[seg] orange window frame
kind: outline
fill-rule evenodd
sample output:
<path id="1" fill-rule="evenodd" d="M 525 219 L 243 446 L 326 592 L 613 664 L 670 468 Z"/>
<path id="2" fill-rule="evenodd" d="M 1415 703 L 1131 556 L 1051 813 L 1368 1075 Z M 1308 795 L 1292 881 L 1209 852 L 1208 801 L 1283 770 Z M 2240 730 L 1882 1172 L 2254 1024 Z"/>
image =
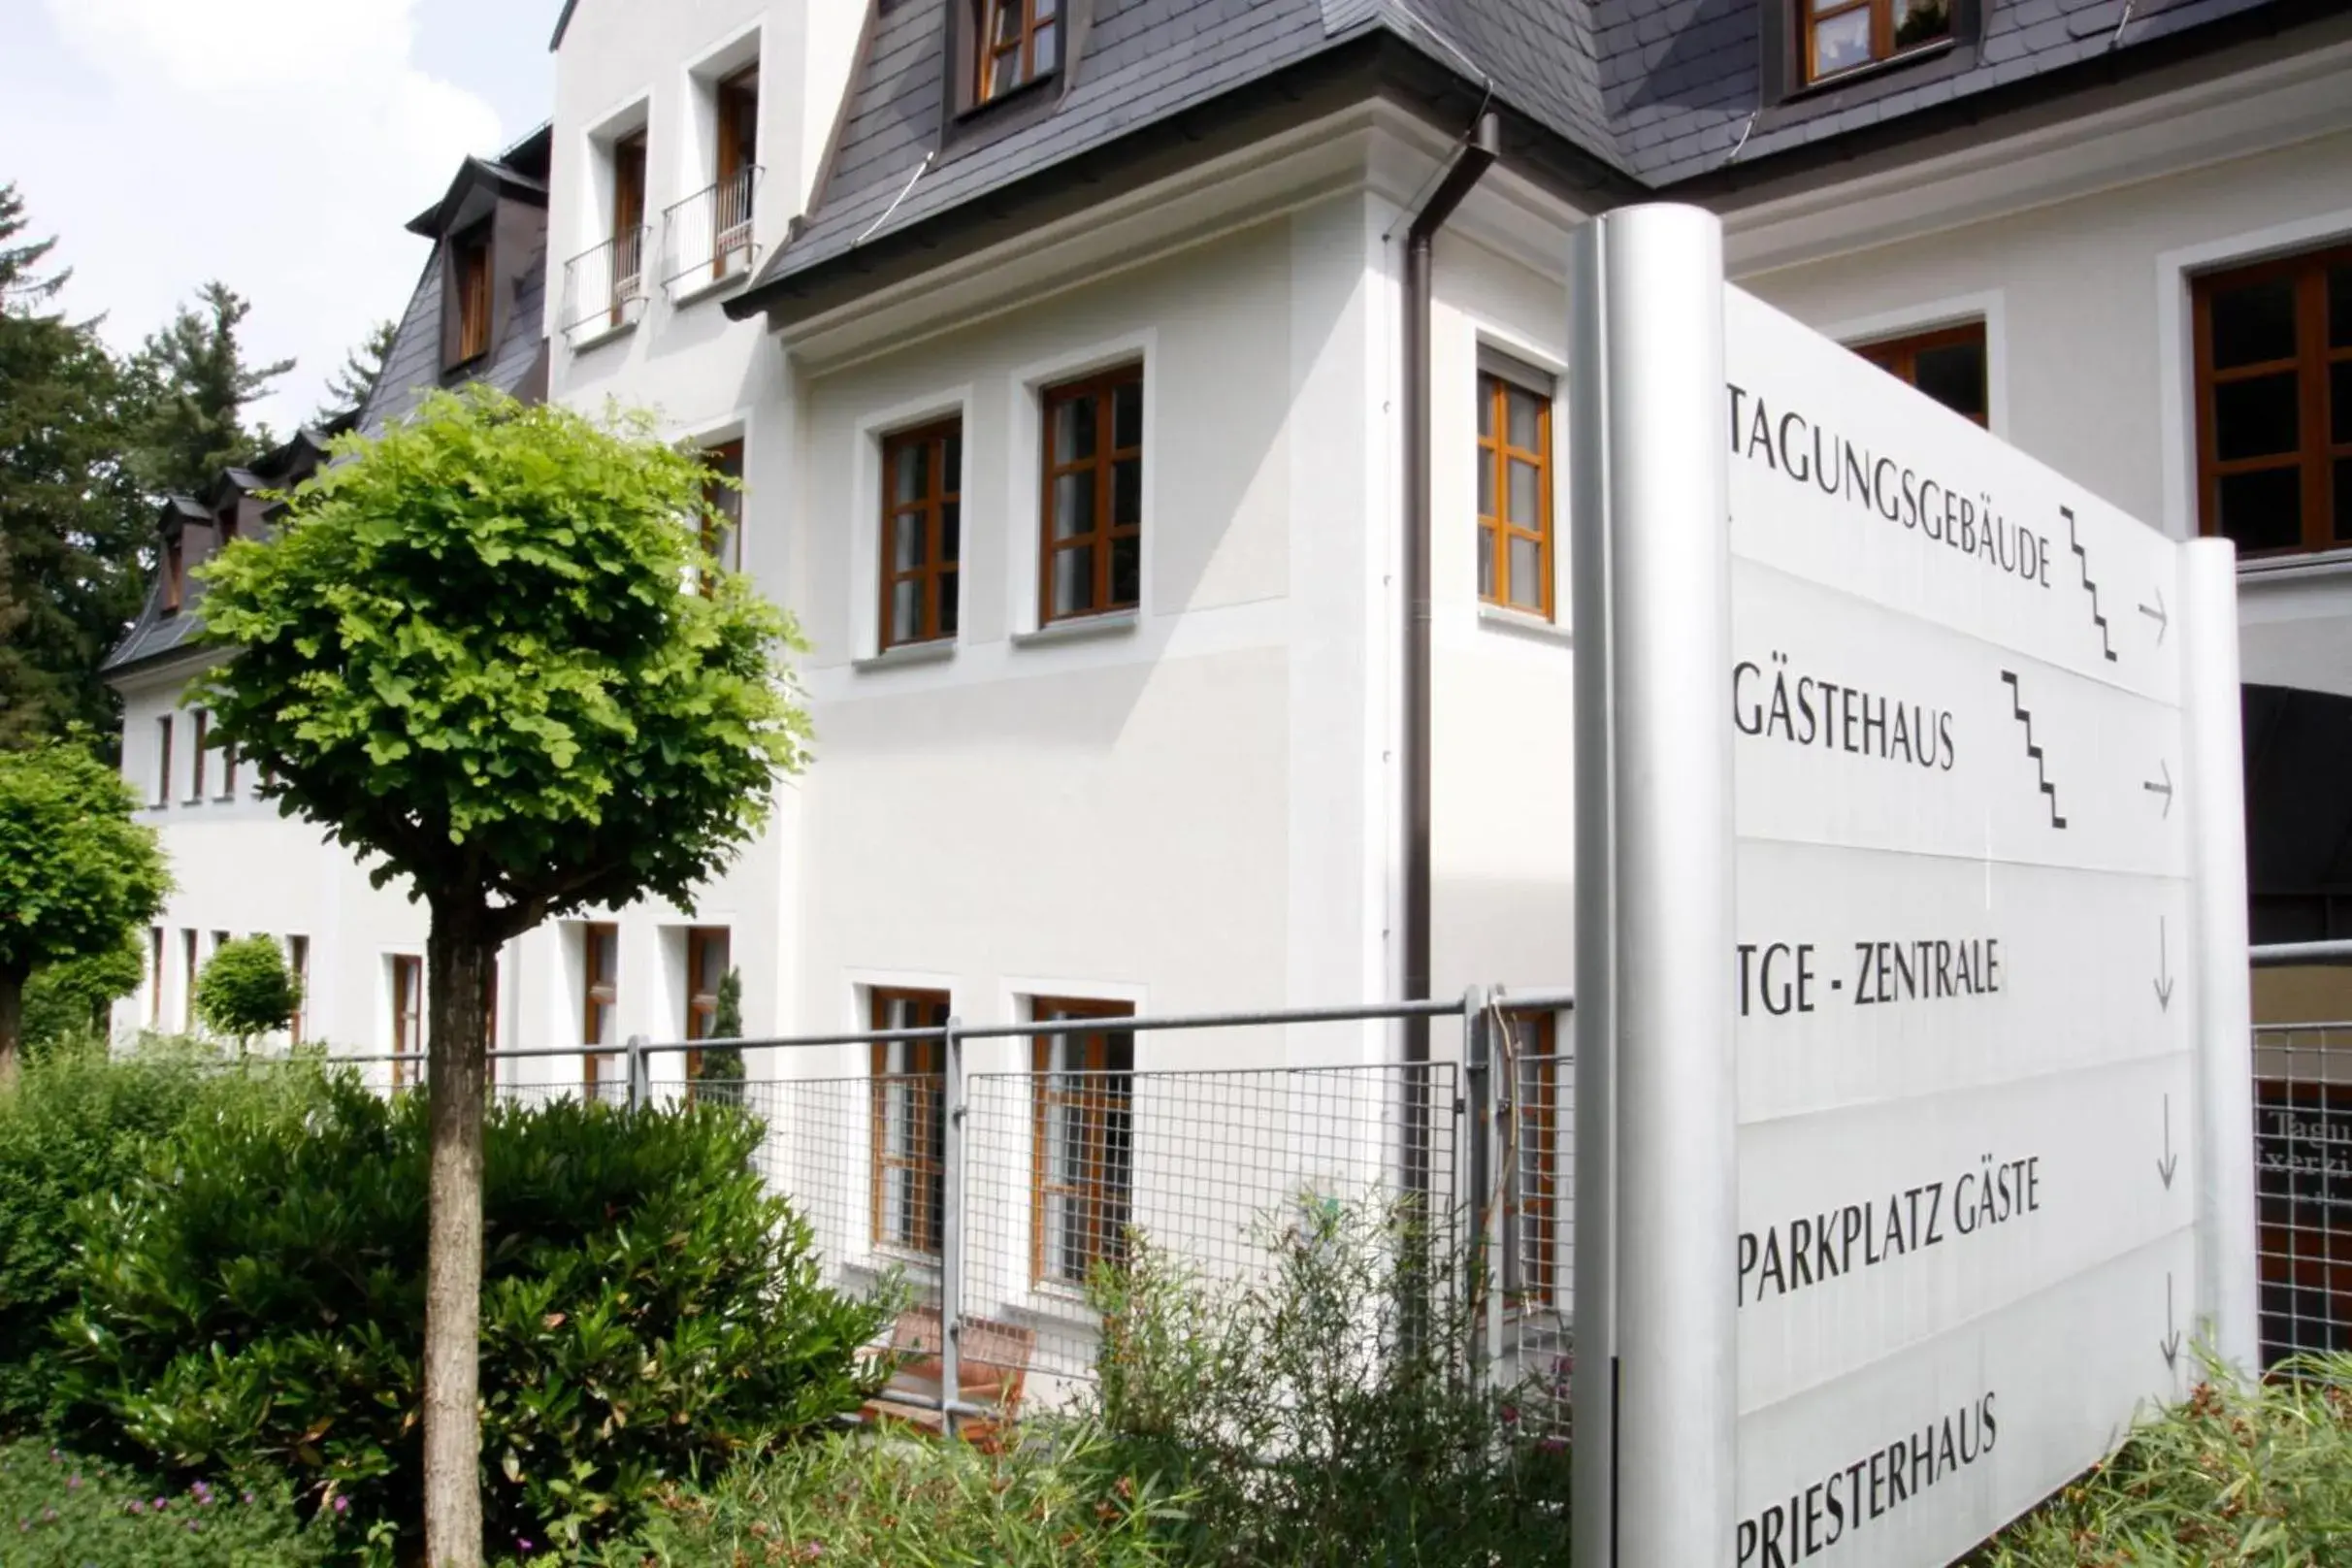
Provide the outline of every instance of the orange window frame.
<path id="1" fill-rule="evenodd" d="M 974 74 L 972 102 L 976 107 L 1005 96 L 1057 69 L 1062 52 L 1062 0 L 976 0 L 973 50 Z M 1010 66 L 1007 74 L 999 79 L 996 68 L 1002 63 Z"/>
<path id="2" fill-rule="evenodd" d="M 712 476 L 703 489 L 704 511 L 700 521 L 700 537 L 703 555 L 720 570 L 739 571 L 741 554 L 744 443 L 740 438 L 703 448 L 700 458 Z M 699 590 L 707 598 L 716 588 L 716 575 L 706 568 L 699 574 Z"/>
<path id="3" fill-rule="evenodd" d="M 1552 396 L 1489 372 L 1481 372 L 1478 444 L 1482 480 L 1478 521 L 1481 544 L 1491 564 L 1491 592 L 1482 585 L 1481 598 L 1486 603 L 1549 619 L 1553 618 L 1553 483 Z M 1511 519 L 1510 481 L 1514 462 L 1533 467 L 1537 474 L 1536 524 L 1532 529 Z M 1512 577 L 1512 541 L 1532 540 L 1537 550 L 1535 604 L 1518 602 Z M 1532 449 L 1512 442 L 1509 420 L 1514 396 L 1531 402 L 1537 409 L 1536 443 Z"/>
<path id="4" fill-rule="evenodd" d="M 593 1094 L 601 1080 L 603 1068 L 611 1054 L 608 1034 L 617 1006 L 618 952 L 618 925 L 591 922 L 582 924 L 582 1045 L 591 1048 L 583 1051 L 583 1089 Z"/>
<path id="5" fill-rule="evenodd" d="M 1041 624 L 1136 608 L 1139 603 L 1142 569 L 1143 423 L 1143 365 L 1139 362 L 1048 388 L 1042 396 L 1039 616 Z M 1084 457 L 1057 458 L 1056 432 L 1061 408 L 1093 399 L 1093 451 Z M 1059 611 L 1055 606 L 1056 567 L 1062 554 L 1084 553 L 1091 599 L 1085 606 Z M 1090 525 L 1084 532 L 1057 535 L 1057 497 L 1062 479 L 1082 481 L 1091 500 Z M 1127 524 L 1116 521 L 1117 475 L 1121 463 L 1136 464 L 1135 518 Z M 1132 540 L 1135 554 L 1135 594 L 1114 597 L 1114 561 L 1119 544 Z M 1116 445 L 1118 393 L 1130 385 L 1136 393 L 1136 441 Z"/>
<path id="6" fill-rule="evenodd" d="M 454 240 L 454 267 L 457 301 L 457 326 L 454 364 L 461 364 L 478 357 L 489 349 L 492 308 L 489 235 L 479 228 Z"/>
<path id="7" fill-rule="evenodd" d="M 1032 1136 L 1030 1281 L 1034 1284 L 1083 1287 L 1094 1266 L 1124 1258 L 1132 1176 L 1132 1031 L 1104 1026 L 1133 1017 L 1131 1004 L 1104 1000 L 1039 997 L 1031 1005 L 1038 1030 L 1032 1037 Z M 1062 1207 L 1064 1237 L 1060 1257 L 1047 1245 L 1057 1200 Z M 1055 1062 L 1056 1039 L 1066 1039 L 1074 1048 L 1074 1062 Z M 1075 1152 L 1075 1173 L 1062 1156 Z"/>
<path id="8" fill-rule="evenodd" d="M 874 1246 L 929 1257 L 941 1256 L 944 1210 L 945 1047 L 943 1038 L 870 1042 L 871 1088 L 869 1209 L 870 1232 Z M 869 1027 L 874 1029 L 943 1029 L 952 1005 L 945 992 L 877 987 L 869 995 Z M 894 1201 L 894 1187 L 905 1195 Z"/>
<path id="9" fill-rule="evenodd" d="M 2352 485 L 2352 407 L 2336 408 L 2335 381 L 2340 375 L 2352 399 L 2352 329 L 2335 343 L 2331 317 L 2337 309 L 2352 322 L 2352 278 L 2341 300 L 2331 294 L 2331 275 L 2340 271 L 2352 276 L 2352 245 L 2338 245 L 2203 275 L 2192 278 L 2200 532 L 2210 537 L 2221 533 L 2219 489 L 2222 478 L 2253 472 L 2300 469 L 2301 544 L 2248 552 L 2257 555 L 2284 555 L 2352 545 L 2352 531 L 2339 535 L 2335 516 L 2339 507 L 2352 519 L 2352 504 L 2336 493 L 2337 482 Z M 2282 278 L 2293 281 L 2295 301 L 2295 348 L 2292 356 L 2220 369 L 2215 364 L 2212 315 L 2216 295 Z M 2222 385 L 2290 373 L 2297 376 L 2299 442 L 2295 451 L 2223 460 L 2218 456 L 2216 399 Z"/>
<path id="10" fill-rule="evenodd" d="M 960 577 L 962 420 L 950 419 L 886 436 L 882 443 L 879 648 L 953 638 L 957 631 Z M 914 495 L 904 494 L 900 469 L 911 461 L 920 479 Z M 911 529 L 919 548 L 909 553 L 898 549 L 900 529 Z M 911 614 L 901 617 L 898 603 L 902 587 L 912 588 Z M 914 554 L 913 564 L 902 564 L 901 556 Z"/>
<path id="11" fill-rule="evenodd" d="M 1801 16 L 1799 43 L 1804 79 L 1808 84 L 1833 80 L 1952 38 L 1954 0 L 1945 0 L 1944 25 L 1939 31 L 1904 44 L 1896 41 L 1895 0 L 1852 0 L 1818 8 L 1810 0 L 1796 0 Z M 1828 72 L 1815 71 L 1815 35 L 1821 24 L 1866 9 L 1870 14 L 1868 58 Z"/>
<path id="12" fill-rule="evenodd" d="M 1981 378 L 1978 388 L 1979 408 L 1976 411 L 1952 409 L 1980 426 L 1989 425 L 1990 367 L 1986 324 L 1980 319 L 1855 345 L 1853 352 L 1918 390 L 1918 357 L 1924 352 L 1958 346 L 1974 346 L 1978 352 Z"/>

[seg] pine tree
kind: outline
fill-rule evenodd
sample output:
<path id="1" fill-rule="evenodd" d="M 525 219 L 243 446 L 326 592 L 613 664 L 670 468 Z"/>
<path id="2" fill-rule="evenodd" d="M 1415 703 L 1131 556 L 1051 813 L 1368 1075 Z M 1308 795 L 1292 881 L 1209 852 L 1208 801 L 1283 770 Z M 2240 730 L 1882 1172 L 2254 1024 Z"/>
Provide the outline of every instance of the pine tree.
<path id="1" fill-rule="evenodd" d="M 139 406 L 132 464 L 139 478 L 153 497 L 194 493 L 210 483 L 222 468 L 246 464 L 275 442 L 267 426 L 246 426 L 243 410 L 295 365 L 291 358 L 259 366 L 248 365 L 238 332 L 250 310 L 249 303 L 216 279 L 204 284 L 195 307 L 182 307 L 170 326 L 150 336 L 131 363 L 131 376 Z"/>
<path id="2" fill-rule="evenodd" d="M 362 409 L 381 373 L 397 336 L 397 322 L 387 319 L 378 321 L 359 344 L 347 352 L 343 366 L 329 377 L 324 399 L 309 421 L 311 429 L 324 429 L 343 417 L 354 416 Z"/>
<path id="3" fill-rule="evenodd" d="M 137 609 L 144 590 L 143 550 L 149 541 L 152 515 L 124 465 L 123 382 L 119 368 L 98 338 L 95 322 L 69 322 L 54 306 L 68 274 L 42 270 L 55 240 L 22 241 L 29 220 L 14 185 L 0 185 L 0 746 L 85 724 L 113 745 L 114 702 L 95 671 Z"/>

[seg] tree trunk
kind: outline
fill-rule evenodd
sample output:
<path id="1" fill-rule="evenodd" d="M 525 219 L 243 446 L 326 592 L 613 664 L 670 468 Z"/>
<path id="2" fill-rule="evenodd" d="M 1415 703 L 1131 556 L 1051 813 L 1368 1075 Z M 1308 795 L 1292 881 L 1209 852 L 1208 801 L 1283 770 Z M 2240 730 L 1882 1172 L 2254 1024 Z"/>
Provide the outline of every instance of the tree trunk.
<path id="1" fill-rule="evenodd" d="M 478 1568 L 483 1559 L 478 1388 L 479 1300 L 483 1256 L 482 1154 L 485 1087 L 486 980 L 496 951 L 481 908 L 452 908 L 435 902 L 427 947 L 430 1192 L 424 1375 L 425 1526 L 427 1560 L 434 1568 Z"/>
<path id="2" fill-rule="evenodd" d="M 21 997 L 27 974 L 21 971 L 0 971 L 0 1091 L 12 1087 L 17 1076 L 21 1028 Z"/>

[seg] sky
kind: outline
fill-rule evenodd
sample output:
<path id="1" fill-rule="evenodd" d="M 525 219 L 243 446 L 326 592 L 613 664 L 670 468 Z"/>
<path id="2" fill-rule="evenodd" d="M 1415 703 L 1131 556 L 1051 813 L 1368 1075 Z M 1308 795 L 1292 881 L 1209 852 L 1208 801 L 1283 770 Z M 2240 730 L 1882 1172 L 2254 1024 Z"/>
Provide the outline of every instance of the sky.
<path id="1" fill-rule="evenodd" d="M 218 278 L 252 303 L 243 333 L 253 361 L 294 357 L 298 366 L 247 412 L 282 433 L 312 412 L 329 377 L 376 321 L 402 313 L 430 247 L 403 225 L 441 197 L 467 153 L 494 153 L 547 117 L 554 81 L 547 44 L 561 0 L 0 0 L 0 183 L 16 182 L 34 236 L 58 238 L 49 262 L 73 269 L 64 306 L 74 316 L 104 316 L 102 332 L 117 349 L 133 349 L 209 278 Z"/>

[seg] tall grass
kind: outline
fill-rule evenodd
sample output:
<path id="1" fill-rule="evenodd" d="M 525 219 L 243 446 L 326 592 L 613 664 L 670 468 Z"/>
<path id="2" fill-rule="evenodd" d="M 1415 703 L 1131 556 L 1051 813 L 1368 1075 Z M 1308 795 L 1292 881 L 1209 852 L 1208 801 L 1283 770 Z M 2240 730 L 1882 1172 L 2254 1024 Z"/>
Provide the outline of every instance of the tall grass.
<path id="1" fill-rule="evenodd" d="M 2143 1421 L 2115 1454 L 1974 1555 L 1968 1568 L 2335 1568 L 2352 1564 L 2352 1355 L 2303 1359 L 2266 1381 L 2245 1380 L 2208 1362 L 2204 1381 L 2184 1405 Z"/>

